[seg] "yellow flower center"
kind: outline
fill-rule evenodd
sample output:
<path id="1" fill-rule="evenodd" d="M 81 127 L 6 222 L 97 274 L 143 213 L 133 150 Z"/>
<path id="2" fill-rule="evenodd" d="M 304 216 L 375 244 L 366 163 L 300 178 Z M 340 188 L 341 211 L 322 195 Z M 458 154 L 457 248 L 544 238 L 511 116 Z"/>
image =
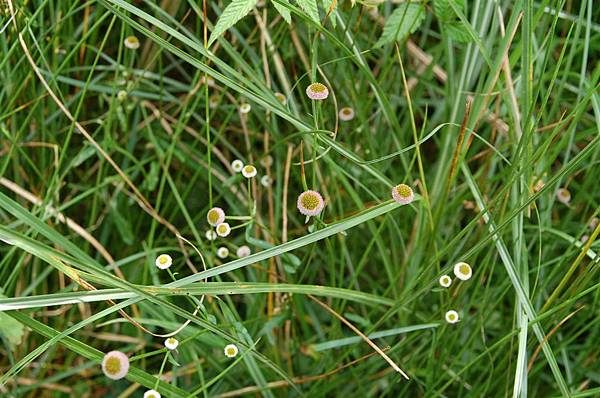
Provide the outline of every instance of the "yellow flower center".
<path id="1" fill-rule="evenodd" d="M 105 367 L 108 374 L 114 375 L 118 373 L 121 369 L 121 364 L 120 360 L 116 357 L 112 356 L 107 359 L 105 363 Z"/>
<path id="2" fill-rule="evenodd" d="M 310 210 L 314 210 L 318 207 L 320 202 L 318 196 L 312 193 L 308 193 L 304 195 L 303 195 L 301 200 L 302 206 L 306 209 Z"/>
<path id="3" fill-rule="evenodd" d="M 236 354 L 235 349 L 236 348 L 230 347 L 228 348 L 227 349 L 227 354 L 230 356 L 232 356 Z"/>
<path id="4" fill-rule="evenodd" d="M 456 319 L 456 315 L 452 313 L 448 315 L 448 319 L 452 321 L 454 321 Z"/>
<path id="5" fill-rule="evenodd" d="M 351 114 L 351 110 L 348 108 L 343 108 L 342 111 L 342 113 L 346 115 L 350 115 Z"/>
<path id="6" fill-rule="evenodd" d="M 252 166 L 245 166 L 244 169 L 245 172 L 249 174 L 252 174 L 254 171 L 254 167 Z"/>
<path id="7" fill-rule="evenodd" d="M 175 340 L 174 338 L 170 338 L 167 340 L 168 344 L 173 345 L 177 342 Z"/>
<path id="8" fill-rule="evenodd" d="M 326 91 L 326 86 L 320 83 L 312 83 L 310 86 L 310 90 L 314 92 L 315 93 L 322 93 Z"/>
<path id="9" fill-rule="evenodd" d="M 208 218 L 211 223 L 216 223 L 219 219 L 219 214 L 217 210 L 211 209 L 208 213 Z"/>
<path id="10" fill-rule="evenodd" d="M 159 263 L 163 265 L 167 263 L 168 260 L 166 256 L 162 255 L 159 258 Z"/>
<path id="11" fill-rule="evenodd" d="M 224 225 L 219 225 L 217 228 L 218 232 L 221 233 L 225 233 L 227 231 L 227 227 Z"/>
<path id="12" fill-rule="evenodd" d="M 396 191 L 401 197 L 405 198 L 410 197 L 410 196 L 412 192 L 411 188 L 407 185 L 405 184 L 401 184 L 396 187 Z"/>
<path id="13" fill-rule="evenodd" d="M 468 265 L 464 264 L 463 264 L 459 266 L 459 272 L 465 275 L 468 275 L 470 271 L 470 267 Z"/>

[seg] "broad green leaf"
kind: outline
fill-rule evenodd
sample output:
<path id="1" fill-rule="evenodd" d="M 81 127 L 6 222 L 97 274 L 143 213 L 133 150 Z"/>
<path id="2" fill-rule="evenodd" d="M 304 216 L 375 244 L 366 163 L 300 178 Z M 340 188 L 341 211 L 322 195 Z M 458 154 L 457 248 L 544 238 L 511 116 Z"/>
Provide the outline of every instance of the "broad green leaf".
<path id="1" fill-rule="evenodd" d="M 393 11 L 391 15 L 386 19 L 382 35 L 375 45 L 377 47 L 396 41 L 402 40 L 409 34 L 414 32 L 420 25 L 425 17 L 424 9 L 422 4 L 412 3 L 403 3 Z"/>
<path id="2" fill-rule="evenodd" d="M 461 22 L 455 22 L 444 25 L 444 27 L 449 36 L 455 41 L 461 43 L 468 43 L 473 41 L 468 31 Z"/>
<path id="3" fill-rule="evenodd" d="M 228 29 L 249 13 L 253 9 L 256 4 L 257 0 L 233 0 L 224 10 L 217 22 L 211 34 L 208 44 L 209 47 Z"/>
<path id="4" fill-rule="evenodd" d="M 307 14 L 315 23 L 320 24 L 320 19 L 319 15 L 318 6 L 316 2 L 316 0 L 297 0 L 298 5 L 304 10 Z"/>
<path id="5" fill-rule="evenodd" d="M 6 313 L 0 311 L 0 337 L 5 338 L 12 350 L 20 344 L 23 336 L 24 329 L 22 324 L 6 314 Z M 0 294 L 0 299 L 7 297 L 1 294 Z"/>
<path id="6" fill-rule="evenodd" d="M 272 1 L 272 3 L 275 8 L 278 12 L 288 24 L 291 24 L 291 15 L 289 9 L 285 6 L 281 4 L 280 4 L 276 1 Z M 287 4 L 289 4 L 289 0 L 279 0 L 286 3 Z"/>

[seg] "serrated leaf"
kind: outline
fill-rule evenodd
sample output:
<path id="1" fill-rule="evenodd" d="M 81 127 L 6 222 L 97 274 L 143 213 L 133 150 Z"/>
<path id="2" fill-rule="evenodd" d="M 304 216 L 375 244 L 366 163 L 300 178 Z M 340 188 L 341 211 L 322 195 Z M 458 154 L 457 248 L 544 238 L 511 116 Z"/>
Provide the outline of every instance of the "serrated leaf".
<path id="1" fill-rule="evenodd" d="M 291 24 L 291 15 L 289 9 L 275 1 L 272 1 L 273 6 L 288 24 Z M 289 5 L 289 0 L 278 0 L 284 2 Z"/>
<path id="2" fill-rule="evenodd" d="M 316 0 L 297 0 L 297 4 L 299 5 L 301 9 L 307 13 L 310 18 L 318 24 L 320 24 L 320 19 L 319 15 L 318 6 L 316 2 Z"/>
<path id="3" fill-rule="evenodd" d="M 224 10 L 217 22 L 210 36 L 208 43 L 209 47 L 228 29 L 249 13 L 255 6 L 258 0 L 233 0 Z"/>
<path id="4" fill-rule="evenodd" d="M 454 23 L 450 23 L 444 26 L 445 30 L 450 37 L 455 41 L 461 43 L 468 43 L 473 41 L 472 37 L 470 36 L 468 31 L 461 22 L 455 22 Z"/>
<path id="5" fill-rule="evenodd" d="M 382 35 L 375 45 L 377 47 L 396 41 L 402 40 L 409 34 L 414 32 L 420 25 L 425 17 L 424 8 L 422 4 L 412 3 L 403 3 L 393 11 L 391 15 L 386 19 Z"/>
<path id="6" fill-rule="evenodd" d="M 449 4 L 449 0 L 434 0 L 433 5 L 434 12 L 437 17 L 442 20 L 448 20 L 454 16 L 454 12 Z"/>

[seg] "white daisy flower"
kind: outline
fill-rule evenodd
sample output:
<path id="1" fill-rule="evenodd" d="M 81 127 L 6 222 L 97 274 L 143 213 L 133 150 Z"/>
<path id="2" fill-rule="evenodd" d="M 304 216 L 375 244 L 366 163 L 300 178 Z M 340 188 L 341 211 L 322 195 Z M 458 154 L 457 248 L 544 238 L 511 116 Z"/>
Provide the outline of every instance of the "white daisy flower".
<path id="1" fill-rule="evenodd" d="M 212 226 L 215 226 L 225 221 L 225 212 L 219 207 L 212 207 L 207 213 L 207 219 L 208 223 Z"/>
<path id="2" fill-rule="evenodd" d="M 558 201 L 566 205 L 570 204 L 571 198 L 571 193 L 565 188 L 561 188 L 557 190 L 556 195 Z"/>
<path id="3" fill-rule="evenodd" d="M 354 110 L 350 107 L 342 107 L 339 112 L 339 116 L 340 120 L 345 121 L 349 121 L 353 119 L 355 115 L 355 114 Z"/>
<path id="4" fill-rule="evenodd" d="M 237 257 L 241 258 L 244 257 L 249 256 L 251 253 L 251 251 L 249 247 L 245 245 L 243 245 L 238 248 L 236 252 Z"/>
<path id="5" fill-rule="evenodd" d="M 464 262 L 460 262 L 454 265 L 454 273 L 457 278 L 463 281 L 465 281 L 471 278 L 472 274 L 472 270 L 470 265 Z"/>
<path id="6" fill-rule="evenodd" d="M 241 171 L 243 176 L 247 178 L 252 178 L 256 176 L 257 172 L 256 168 L 254 166 L 250 165 L 247 165 L 243 167 L 242 171 Z"/>
<path id="7" fill-rule="evenodd" d="M 232 358 L 236 357 L 238 353 L 238 349 L 236 345 L 234 344 L 228 344 L 224 349 L 224 353 L 228 358 Z"/>
<path id="8" fill-rule="evenodd" d="M 126 37 L 124 41 L 124 44 L 126 48 L 134 50 L 138 49 L 140 47 L 140 43 L 138 38 L 135 36 L 131 35 L 131 36 Z"/>
<path id="9" fill-rule="evenodd" d="M 459 321 L 459 317 L 458 313 L 454 310 L 450 310 L 446 312 L 445 316 L 445 320 L 449 323 L 453 324 L 458 322 Z"/>
<path id="10" fill-rule="evenodd" d="M 442 287 L 447 288 L 452 284 L 452 280 L 448 275 L 444 275 L 439 278 L 439 283 Z"/>
<path id="11" fill-rule="evenodd" d="M 163 270 L 169 268 L 172 264 L 172 259 L 170 255 L 166 254 L 161 254 L 156 258 L 155 263 L 155 264 L 158 268 Z"/>
<path id="12" fill-rule="evenodd" d="M 237 159 L 236 158 L 233 162 L 232 160 L 231 166 L 235 173 L 236 172 L 241 172 L 244 166 L 243 162 L 241 160 Z"/>
<path id="13" fill-rule="evenodd" d="M 398 203 L 405 205 L 411 203 L 414 199 L 414 194 L 412 188 L 405 184 L 399 184 L 392 189 L 392 196 L 394 200 Z"/>
<path id="14" fill-rule="evenodd" d="M 129 367 L 129 360 L 126 354 L 122 352 L 118 351 L 112 351 L 104 355 L 102 362 L 102 370 L 105 375 L 109 378 L 113 380 L 118 380 L 123 378 L 127 375 Z"/>
<path id="15" fill-rule="evenodd" d="M 313 100 L 323 100 L 327 98 L 329 93 L 328 89 L 325 85 L 321 83 L 316 82 L 309 85 L 306 90 L 306 93 L 309 98 Z"/>
<path id="16" fill-rule="evenodd" d="M 226 247 L 222 246 L 217 249 L 217 256 L 222 259 L 224 259 L 228 257 L 229 255 L 229 249 Z"/>
<path id="17" fill-rule="evenodd" d="M 260 182 L 263 187 L 267 187 L 271 186 L 272 182 L 272 178 L 270 176 L 266 175 L 264 175 L 263 177 L 262 175 Z"/>
<path id="18" fill-rule="evenodd" d="M 217 235 L 215 231 L 211 229 L 212 230 L 207 230 L 205 234 L 206 239 L 210 241 L 217 239 Z"/>
<path id="19" fill-rule="evenodd" d="M 168 338 L 164 341 L 164 343 L 165 347 L 170 350 L 174 350 L 178 347 L 179 343 L 180 342 L 176 339 L 172 337 Z"/>
<path id="20" fill-rule="evenodd" d="M 320 214 L 323 209 L 325 204 L 323 199 L 319 192 L 312 190 L 307 190 L 299 195 L 297 202 L 297 207 L 301 214 L 308 216 L 316 216 Z"/>
<path id="21" fill-rule="evenodd" d="M 161 394 L 159 393 L 155 390 L 151 389 L 151 390 L 146 391 L 143 396 L 143 398 L 161 398 Z"/>
<path id="22" fill-rule="evenodd" d="M 216 231 L 217 235 L 221 237 L 225 237 L 229 235 L 231 231 L 230 225 L 228 223 L 224 222 L 219 224 L 216 226 Z"/>
<path id="23" fill-rule="evenodd" d="M 242 114 L 248 114 L 251 110 L 251 105 L 247 103 L 243 103 L 240 105 L 239 112 Z"/>

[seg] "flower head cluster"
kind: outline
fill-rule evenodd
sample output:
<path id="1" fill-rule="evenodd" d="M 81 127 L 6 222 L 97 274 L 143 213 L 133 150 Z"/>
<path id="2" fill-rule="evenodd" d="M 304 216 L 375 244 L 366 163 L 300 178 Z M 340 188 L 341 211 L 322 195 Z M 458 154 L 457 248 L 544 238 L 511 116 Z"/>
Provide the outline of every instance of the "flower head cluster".
<path id="1" fill-rule="evenodd" d="M 151 389 L 151 390 L 146 391 L 143 396 L 143 398 L 161 398 L 161 394 L 159 393 L 155 390 Z"/>
<path id="2" fill-rule="evenodd" d="M 353 119 L 355 115 L 355 114 L 354 110 L 350 107 L 344 107 L 340 109 L 339 114 L 339 118 L 343 121 L 349 121 Z"/>
<path id="3" fill-rule="evenodd" d="M 472 269 L 470 265 L 465 262 L 459 262 L 454 265 L 454 269 L 453 271 L 456 277 L 461 280 L 465 281 L 470 279 L 472 275 Z"/>
<path id="4" fill-rule="evenodd" d="M 235 173 L 236 172 L 241 172 L 244 166 L 243 162 L 241 160 L 237 159 L 236 158 L 233 162 L 232 160 L 231 166 Z"/>
<path id="5" fill-rule="evenodd" d="M 299 195 L 297 201 L 297 207 L 301 214 L 308 216 L 316 216 L 320 214 L 324 207 L 324 201 L 322 197 L 319 192 L 312 190 L 307 190 Z"/>
<path id="6" fill-rule="evenodd" d="M 413 191 L 411 187 L 405 184 L 399 184 L 392 189 L 392 196 L 394 200 L 398 203 L 405 205 L 411 203 L 414 199 L 414 195 Z"/>
<path id="7" fill-rule="evenodd" d="M 248 114 L 251 110 L 251 105 L 247 103 L 243 103 L 240 105 L 239 112 L 242 114 Z"/>
<path id="8" fill-rule="evenodd" d="M 178 347 L 179 343 L 180 342 L 176 339 L 172 337 L 168 338 L 164 341 L 164 343 L 165 347 L 170 350 L 174 350 Z"/>
<path id="9" fill-rule="evenodd" d="M 112 351 L 104 355 L 102 362 L 102 370 L 105 375 L 109 378 L 113 380 L 118 380 L 123 378 L 127 375 L 129 367 L 129 360 L 126 354 L 122 352 L 118 351 Z"/>
<path id="10" fill-rule="evenodd" d="M 252 165 L 247 165 L 242 168 L 242 175 L 247 178 L 252 178 L 256 176 L 257 172 L 256 168 Z"/>
<path id="11" fill-rule="evenodd" d="M 225 213 L 222 208 L 216 207 L 212 207 L 207 213 L 207 219 L 208 223 L 212 226 L 216 226 L 221 223 L 225 222 Z"/>
<path id="12" fill-rule="evenodd" d="M 457 323 L 459 320 L 459 316 L 456 310 L 450 310 L 446 312 L 445 317 L 446 321 L 451 324 Z"/>
<path id="13" fill-rule="evenodd" d="M 558 201 L 566 205 L 570 204 L 571 198 L 571 193 L 565 188 L 561 188 L 557 190 L 556 195 Z"/>
<path id="14" fill-rule="evenodd" d="M 249 256 L 251 253 L 251 251 L 249 247 L 245 245 L 243 245 L 238 248 L 236 252 L 237 257 L 241 258 L 244 257 Z"/>
<path id="15" fill-rule="evenodd" d="M 236 357 L 238 353 L 238 349 L 236 345 L 234 344 L 228 344 L 224 349 L 224 353 L 228 358 L 232 358 Z"/>
<path id="16" fill-rule="evenodd" d="M 231 228 L 229 224 L 225 222 L 221 223 L 216 226 L 216 231 L 217 235 L 221 237 L 225 237 L 229 235 L 231 231 Z"/>
<path id="17" fill-rule="evenodd" d="M 137 37 L 132 35 L 125 38 L 124 43 L 125 47 L 129 49 L 136 50 L 140 47 L 140 43 L 138 38 Z"/>
<path id="18" fill-rule="evenodd" d="M 166 254 L 161 254 L 156 258 L 155 263 L 156 267 L 163 270 L 169 268 L 172 264 L 172 259 L 170 255 Z"/>
<path id="19" fill-rule="evenodd" d="M 439 278 L 439 283 L 442 287 L 447 288 L 452 284 L 452 280 L 448 275 L 444 275 Z"/>
<path id="20" fill-rule="evenodd" d="M 207 240 L 212 241 L 217 239 L 217 235 L 215 231 L 211 229 L 210 229 L 206 231 L 205 236 Z"/>
<path id="21" fill-rule="evenodd" d="M 325 85 L 321 83 L 316 82 L 309 85 L 306 90 L 306 93 L 309 98 L 313 100 L 323 100 L 327 98 L 329 94 L 329 90 L 328 89 Z"/>
<path id="22" fill-rule="evenodd" d="M 217 256 L 222 259 L 224 259 L 228 257 L 229 255 L 229 250 L 227 247 L 223 246 L 222 246 L 217 249 Z"/>

